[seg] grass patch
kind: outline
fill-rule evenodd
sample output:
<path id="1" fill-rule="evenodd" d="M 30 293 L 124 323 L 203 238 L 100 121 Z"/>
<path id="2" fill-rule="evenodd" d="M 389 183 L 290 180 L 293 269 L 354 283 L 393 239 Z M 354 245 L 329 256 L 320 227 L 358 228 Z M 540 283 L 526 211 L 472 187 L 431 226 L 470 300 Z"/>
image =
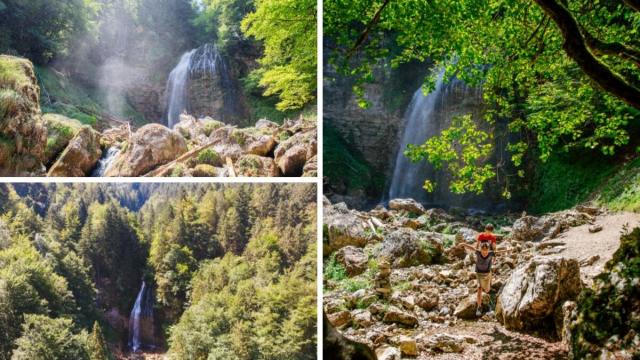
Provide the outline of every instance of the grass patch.
<path id="1" fill-rule="evenodd" d="M 344 280 L 343 280 L 341 284 L 342 289 L 349 292 L 354 292 L 363 289 L 369 288 L 371 287 L 371 283 L 367 279 L 355 278 L 348 278 Z"/>
<path id="2" fill-rule="evenodd" d="M 596 196 L 595 202 L 612 210 L 640 212 L 640 157 L 638 157 L 624 165 L 620 166 L 615 175 L 605 181 L 601 188 Z"/>
<path id="3" fill-rule="evenodd" d="M 332 254 L 325 263 L 324 270 L 324 275 L 325 279 L 336 281 L 341 281 L 347 278 L 346 270 L 335 258 L 335 254 Z"/>
<path id="4" fill-rule="evenodd" d="M 2 87 L 22 87 L 30 84 L 31 80 L 25 73 L 23 66 L 22 62 L 27 61 L 21 59 L 13 58 L 6 56 L 0 56 L 0 83 Z"/>

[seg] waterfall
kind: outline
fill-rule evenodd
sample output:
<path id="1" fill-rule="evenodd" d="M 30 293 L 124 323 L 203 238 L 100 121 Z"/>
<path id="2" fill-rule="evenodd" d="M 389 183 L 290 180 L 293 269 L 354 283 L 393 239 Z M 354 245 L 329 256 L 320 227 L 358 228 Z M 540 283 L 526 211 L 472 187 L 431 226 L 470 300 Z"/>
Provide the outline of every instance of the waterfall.
<path id="1" fill-rule="evenodd" d="M 403 118 L 404 130 L 396 158 L 389 194 L 389 199 L 409 197 L 419 201 L 427 202 L 426 193 L 422 188 L 425 179 L 433 173 L 431 167 L 424 161 L 414 164 L 403 154 L 409 144 L 422 144 L 427 139 L 435 135 L 438 128 L 433 115 L 437 101 L 443 89 L 443 82 L 444 70 L 441 70 L 438 75 L 435 89 L 425 97 L 420 87 L 416 90 Z"/>
<path id="2" fill-rule="evenodd" d="M 189 90 L 188 92 L 189 81 L 194 74 L 204 74 L 212 77 L 219 74 L 223 80 L 228 78 L 228 73 L 224 62 L 216 46 L 210 44 L 206 44 L 199 48 L 191 50 L 182 55 L 180 61 L 171 72 L 167 84 L 168 99 L 167 100 L 167 126 L 171 128 L 179 122 L 179 118 L 182 113 L 189 110 Z"/>
<path id="3" fill-rule="evenodd" d="M 146 285 L 144 280 L 137 296 L 135 303 L 130 315 L 129 324 L 129 346 L 132 352 L 136 352 L 142 349 L 143 346 L 148 347 L 153 347 L 153 344 L 150 343 L 154 329 L 153 328 L 153 300 L 152 293 Z"/>
<path id="4" fill-rule="evenodd" d="M 103 177 L 109 168 L 112 163 L 117 157 L 120 153 L 120 149 L 116 147 L 110 147 L 103 155 L 99 161 L 96 167 L 91 174 L 92 177 Z"/>
<path id="5" fill-rule="evenodd" d="M 422 160 L 417 163 L 412 163 L 404 154 L 408 144 L 421 145 L 428 139 L 439 134 L 443 130 L 451 125 L 451 121 L 454 116 L 472 113 L 477 114 L 482 109 L 482 96 L 481 89 L 469 87 L 461 80 L 454 78 L 447 82 L 444 81 L 444 70 L 440 70 L 437 77 L 436 88 L 425 97 L 420 87 L 416 90 L 403 118 L 404 129 L 401 134 L 397 153 L 393 167 L 393 172 L 389 190 L 387 195 L 389 199 L 398 198 L 412 198 L 425 204 L 440 206 L 477 206 L 483 202 L 479 197 L 453 195 L 449 190 L 449 177 L 444 170 L 436 171 L 426 160 Z M 435 179 L 437 184 L 434 193 L 427 193 L 423 188 L 425 179 Z"/>

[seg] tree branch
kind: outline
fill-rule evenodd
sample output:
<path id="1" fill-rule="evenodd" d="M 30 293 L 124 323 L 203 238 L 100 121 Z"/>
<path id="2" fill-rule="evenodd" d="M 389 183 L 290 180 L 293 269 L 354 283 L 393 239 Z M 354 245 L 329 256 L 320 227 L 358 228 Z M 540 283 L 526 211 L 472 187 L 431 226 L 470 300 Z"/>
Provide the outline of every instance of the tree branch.
<path id="1" fill-rule="evenodd" d="M 640 0 L 624 0 L 624 3 L 635 10 L 636 11 L 640 12 Z"/>
<path id="2" fill-rule="evenodd" d="M 606 43 L 592 36 L 589 32 L 582 28 L 582 33 L 585 39 L 587 45 L 595 54 L 604 55 L 604 54 L 617 56 L 635 63 L 640 68 L 640 51 L 618 42 Z"/>
<path id="3" fill-rule="evenodd" d="M 363 32 L 359 36 L 353 47 L 347 52 L 347 59 L 351 58 L 353 55 L 367 39 L 371 30 L 375 27 L 379 21 L 381 16 L 382 12 L 388 4 L 389 4 L 390 0 L 386 0 L 382 5 L 377 11 L 373 18 L 367 25 Z"/>
<path id="4" fill-rule="evenodd" d="M 567 8 L 553 0 L 534 0 L 557 25 L 564 39 L 563 47 L 568 56 L 573 59 L 586 75 L 605 91 L 630 105 L 640 110 L 640 90 L 627 82 L 619 75 L 614 72 L 607 66 L 596 58 L 588 49 L 584 38 L 580 31 L 580 26 Z"/>

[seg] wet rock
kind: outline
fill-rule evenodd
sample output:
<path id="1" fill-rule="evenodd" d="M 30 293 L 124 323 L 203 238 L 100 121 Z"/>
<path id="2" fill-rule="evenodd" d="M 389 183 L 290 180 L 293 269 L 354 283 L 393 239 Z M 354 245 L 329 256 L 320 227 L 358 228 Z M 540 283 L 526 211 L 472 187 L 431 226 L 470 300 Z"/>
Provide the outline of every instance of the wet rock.
<path id="1" fill-rule="evenodd" d="M 404 211 L 418 215 L 422 215 L 426 212 L 425 208 L 419 203 L 412 199 L 393 199 L 389 201 L 389 209 L 399 211 Z"/>
<path id="2" fill-rule="evenodd" d="M 413 230 L 405 228 L 401 228 L 392 232 L 385 237 L 379 251 L 379 256 L 392 260 L 392 267 L 399 268 L 419 265 L 422 264 L 432 264 L 441 261 L 443 250 L 441 236 L 435 233 L 431 233 Z"/>
<path id="3" fill-rule="evenodd" d="M 344 202 L 334 205 L 324 206 L 324 227 L 323 246 L 325 256 L 345 246 L 350 245 L 358 247 L 364 247 L 368 242 L 372 234 L 367 232 L 367 224 L 359 217 L 357 211 L 349 210 Z"/>
<path id="4" fill-rule="evenodd" d="M 418 320 L 416 316 L 407 312 L 401 310 L 394 306 L 389 306 L 389 309 L 385 313 L 383 317 L 383 323 L 394 323 L 410 327 L 416 326 L 418 324 Z"/>
<path id="5" fill-rule="evenodd" d="M 574 300 L 577 296 L 581 289 L 580 271 L 578 262 L 574 259 L 536 257 L 514 271 L 506 282 L 497 300 L 496 313 L 497 319 L 508 329 L 520 330 L 541 327 L 548 325 L 548 318 L 554 314 L 557 307 L 561 306 L 566 300 Z"/>
<path id="6" fill-rule="evenodd" d="M 187 151 L 187 145 L 183 137 L 178 133 L 158 124 L 148 124 L 137 130 L 133 135 L 126 151 L 119 156 L 108 170 L 105 176 L 115 176 L 134 177 L 143 175 L 159 166 L 167 163 L 175 159 Z"/>
<path id="7" fill-rule="evenodd" d="M 52 167 L 49 169 L 48 176 L 65 177 L 83 177 L 89 175 L 91 171 L 96 165 L 102 155 L 102 151 L 100 145 L 100 134 L 88 126 L 83 128 L 77 134 L 69 143 Z"/>
<path id="8" fill-rule="evenodd" d="M 368 259 L 367 254 L 360 248 L 348 245 L 344 247 L 337 251 L 335 257 L 338 262 L 343 265 L 346 270 L 348 276 L 354 276 L 358 275 L 362 273 L 367 269 Z"/>

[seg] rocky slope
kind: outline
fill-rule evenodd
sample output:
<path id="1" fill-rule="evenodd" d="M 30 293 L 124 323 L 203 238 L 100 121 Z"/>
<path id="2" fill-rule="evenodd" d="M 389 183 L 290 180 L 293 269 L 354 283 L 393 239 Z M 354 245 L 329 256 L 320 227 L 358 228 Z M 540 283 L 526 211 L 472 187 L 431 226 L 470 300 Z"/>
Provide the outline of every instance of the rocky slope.
<path id="1" fill-rule="evenodd" d="M 28 60 L 2 55 L 0 61 L 0 176 L 54 176 L 75 177 L 96 175 L 129 177 L 152 176 L 317 176 L 317 126 L 315 120 L 302 118 L 287 121 L 281 125 L 262 119 L 252 127 L 240 128 L 207 117 L 198 120 L 185 114 L 173 130 L 158 124 L 149 124 L 133 130 L 129 123 L 106 117 L 107 127 L 100 123 L 100 131 L 69 118 L 54 114 L 42 115 L 39 104 L 39 89 L 32 65 Z"/>
<path id="2" fill-rule="evenodd" d="M 611 251 L 574 251 L 590 241 L 600 242 L 602 231 L 621 231 L 617 214 L 609 214 L 599 209 L 585 206 L 539 217 L 506 215 L 499 218 L 468 214 L 461 211 L 450 213 L 437 209 L 426 209 L 411 199 L 396 199 L 389 202 L 389 209 L 380 206 L 368 212 L 354 211 L 342 203 L 332 204 L 325 198 L 324 207 L 324 226 L 325 282 L 324 308 L 330 323 L 349 339 L 368 345 L 375 350 L 379 359 L 398 359 L 403 358 L 436 359 L 524 358 L 557 359 L 569 356 L 578 295 L 593 281 L 594 268 L 611 259 Z M 474 242 L 478 231 L 487 222 L 498 223 L 498 248 L 507 251 L 496 258 L 491 294 L 483 298 L 483 316 L 476 318 L 475 294 L 477 283 L 473 270 L 474 258 L 461 244 Z M 640 223 L 640 215 L 626 217 L 633 226 Z M 620 244 L 616 235 L 613 240 L 607 237 L 609 243 Z M 635 341 L 632 334 L 627 336 L 627 343 Z"/>

